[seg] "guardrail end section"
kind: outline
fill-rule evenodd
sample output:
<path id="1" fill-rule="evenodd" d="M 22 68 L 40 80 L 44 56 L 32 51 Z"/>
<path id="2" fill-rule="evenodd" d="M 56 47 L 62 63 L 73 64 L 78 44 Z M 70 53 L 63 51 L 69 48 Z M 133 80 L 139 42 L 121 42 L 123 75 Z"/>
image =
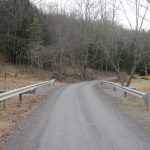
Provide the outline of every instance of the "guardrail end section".
<path id="1" fill-rule="evenodd" d="M 150 95 L 150 93 L 146 93 L 146 95 L 144 97 L 145 102 L 144 105 L 145 110 L 148 110 L 149 108 Z"/>

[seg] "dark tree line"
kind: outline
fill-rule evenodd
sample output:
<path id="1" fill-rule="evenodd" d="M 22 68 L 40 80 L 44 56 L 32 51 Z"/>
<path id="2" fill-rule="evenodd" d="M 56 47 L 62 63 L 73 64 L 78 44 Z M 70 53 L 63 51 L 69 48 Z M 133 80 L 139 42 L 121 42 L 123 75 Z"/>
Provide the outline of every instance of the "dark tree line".
<path id="1" fill-rule="evenodd" d="M 69 12 L 67 12 L 63 9 L 58 8 L 56 4 L 49 5 L 49 13 L 44 13 L 28 0 L 0 0 L 0 50 L 6 57 L 9 62 L 16 64 L 27 64 L 37 68 L 41 71 L 45 69 L 57 70 L 60 75 L 64 73 L 66 67 L 72 67 L 75 71 L 77 67 L 80 71 L 81 79 L 88 79 L 87 69 L 91 68 L 95 70 L 107 71 L 111 70 L 116 72 L 122 84 L 124 83 L 122 72 L 127 72 L 129 76 L 127 84 L 128 87 L 134 74 L 138 70 L 142 70 L 146 76 L 149 72 L 150 58 L 150 32 L 142 30 L 142 23 L 134 29 L 126 29 L 116 23 L 115 18 L 117 6 L 116 2 L 112 0 L 111 6 L 106 3 L 106 1 L 99 1 L 99 3 L 94 3 L 89 0 L 83 1 L 82 6 L 79 0 L 76 7 Z M 145 19 L 143 15 L 143 21 Z"/>

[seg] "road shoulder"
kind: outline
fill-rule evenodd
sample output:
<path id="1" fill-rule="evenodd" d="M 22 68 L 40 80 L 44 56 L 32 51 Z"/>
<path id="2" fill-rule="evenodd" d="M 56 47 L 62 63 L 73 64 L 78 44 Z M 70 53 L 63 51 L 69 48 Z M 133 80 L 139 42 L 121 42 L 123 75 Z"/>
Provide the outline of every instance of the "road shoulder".
<path id="1" fill-rule="evenodd" d="M 106 102 L 107 103 L 111 103 L 115 109 L 113 110 L 119 111 L 116 113 L 120 113 L 127 117 L 136 124 L 143 128 L 146 132 L 150 134 L 150 112 L 140 108 L 140 110 L 138 103 L 137 105 L 136 102 L 137 100 L 139 104 L 140 103 L 140 107 L 141 107 L 141 103 L 143 108 L 144 108 L 142 103 L 143 103 L 144 102 L 140 100 L 135 97 L 133 97 L 130 95 L 128 95 L 128 99 L 124 99 L 124 97 L 119 94 L 118 94 L 112 90 L 109 89 L 101 86 L 102 85 L 97 84 L 95 87 L 96 90 L 105 96 Z M 134 105 L 131 104 L 135 103 Z"/>
<path id="2" fill-rule="evenodd" d="M 8 126 L 5 126 L 5 128 L 1 128 L 0 133 L 1 133 L 0 140 L 0 149 L 6 149 L 3 147 L 13 139 L 15 139 L 15 137 L 27 127 L 28 123 L 34 114 L 38 113 L 38 111 L 42 110 L 42 109 L 47 102 L 48 102 L 48 98 L 53 96 L 55 92 L 65 86 L 66 86 L 66 83 L 62 83 L 56 82 L 54 87 L 48 88 L 50 87 L 46 87 L 41 90 L 37 91 L 40 93 L 38 94 L 32 95 L 28 95 L 23 97 L 24 101 L 25 101 L 23 107 L 20 109 L 18 106 L 18 99 L 16 98 L 13 99 L 9 102 L 7 102 L 7 106 L 6 110 L 1 110 L 1 118 L 5 118 L 9 124 Z M 4 124 L 6 122 L 5 120 Z M 51 103 L 53 103 L 52 101 Z M 2 123 L 2 120 L 1 121 Z"/>

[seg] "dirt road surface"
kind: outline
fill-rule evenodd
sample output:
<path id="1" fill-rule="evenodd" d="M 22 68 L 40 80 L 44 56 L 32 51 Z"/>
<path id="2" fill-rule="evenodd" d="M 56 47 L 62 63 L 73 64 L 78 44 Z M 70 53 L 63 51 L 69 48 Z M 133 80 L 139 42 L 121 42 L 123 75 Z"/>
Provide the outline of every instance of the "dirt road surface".
<path id="1" fill-rule="evenodd" d="M 96 90 L 95 85 L 98 81 L 93 81 L 91 82 L 84 82 L 67 86 L 64 87 L 56 91 L 54 95 L 48 98 L 47 102 L 35 113 L 28 119 L 26 126 L 14 139 L 7 143 L 5 149 L 8 150 L 150 150 L 150 133 L 145 129 L 134 121 L 130 116 L 126 116 L 120 109 L 116 107 L 112 104 L 110 99 L 102 92 Z"/>

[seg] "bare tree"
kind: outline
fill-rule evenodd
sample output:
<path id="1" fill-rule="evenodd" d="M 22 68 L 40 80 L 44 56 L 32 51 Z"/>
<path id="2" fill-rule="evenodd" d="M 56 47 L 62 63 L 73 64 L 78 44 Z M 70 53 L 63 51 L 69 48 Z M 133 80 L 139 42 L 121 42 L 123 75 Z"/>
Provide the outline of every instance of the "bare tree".
<path id="1" fill-rule="evenodd" d="M 124 5 L 122 1 L 120 0 L 120 3 L 122 7 L 123 13 L 124 13 L 127 20 L 130 26 L 131 30 L 135 30 L 133 38 L 131 39 L 133 42 L 133 63 L 132 65 L 130 74 L 128 79 L 126 87 L 127 86 L 131 85 L 130 84 L 137 67 L 137 66 L 141 60 L 143 53 L 143 47 L 142 49 L 140 45 L 139 45 L 138 41 L 140 34 L 140 30 L 141 32 L 146 16 L 147 12 L 149 8 L 149 3 L 147 3 L 145 4 L 144 13 L 140 14 L 142 13 L 140 11 L 142 6 L 141 5 L 141 0 L 136 0 L 132 1 L 133 7 L 132 11 L 133 10 L 135 14 L 135 29 L 131 22 L 127 13 L 127 10 L 126 10 Z M 130 5 L 130 2 L 129 3 Z"/>
<path id="2" fill-rule="evenodd" d="M 95 57 L 94 56 L 91 58 L 89 57 L 90 53 L 89 52 L 90 44 L 92 44 L 95 40 L 95 34 L 92 29 L 92 26 L 89 24 L 96 19 L 97 19 L 98 15 L 98 2 L 95 0 L 75 0 L 76 8 L 79 19 L 81 19 L 80 26 L 79 40 L 80 42 L 78 46 L 79 52 L 79 61 L 81 72 L 81 79 L 86 79 L 87 77 L 87 72 L 86 72 L 88 65 L 91 61 L 92 58 L 92 61 Z M 96 55 L 96 52 L 95 53 Z"/>

